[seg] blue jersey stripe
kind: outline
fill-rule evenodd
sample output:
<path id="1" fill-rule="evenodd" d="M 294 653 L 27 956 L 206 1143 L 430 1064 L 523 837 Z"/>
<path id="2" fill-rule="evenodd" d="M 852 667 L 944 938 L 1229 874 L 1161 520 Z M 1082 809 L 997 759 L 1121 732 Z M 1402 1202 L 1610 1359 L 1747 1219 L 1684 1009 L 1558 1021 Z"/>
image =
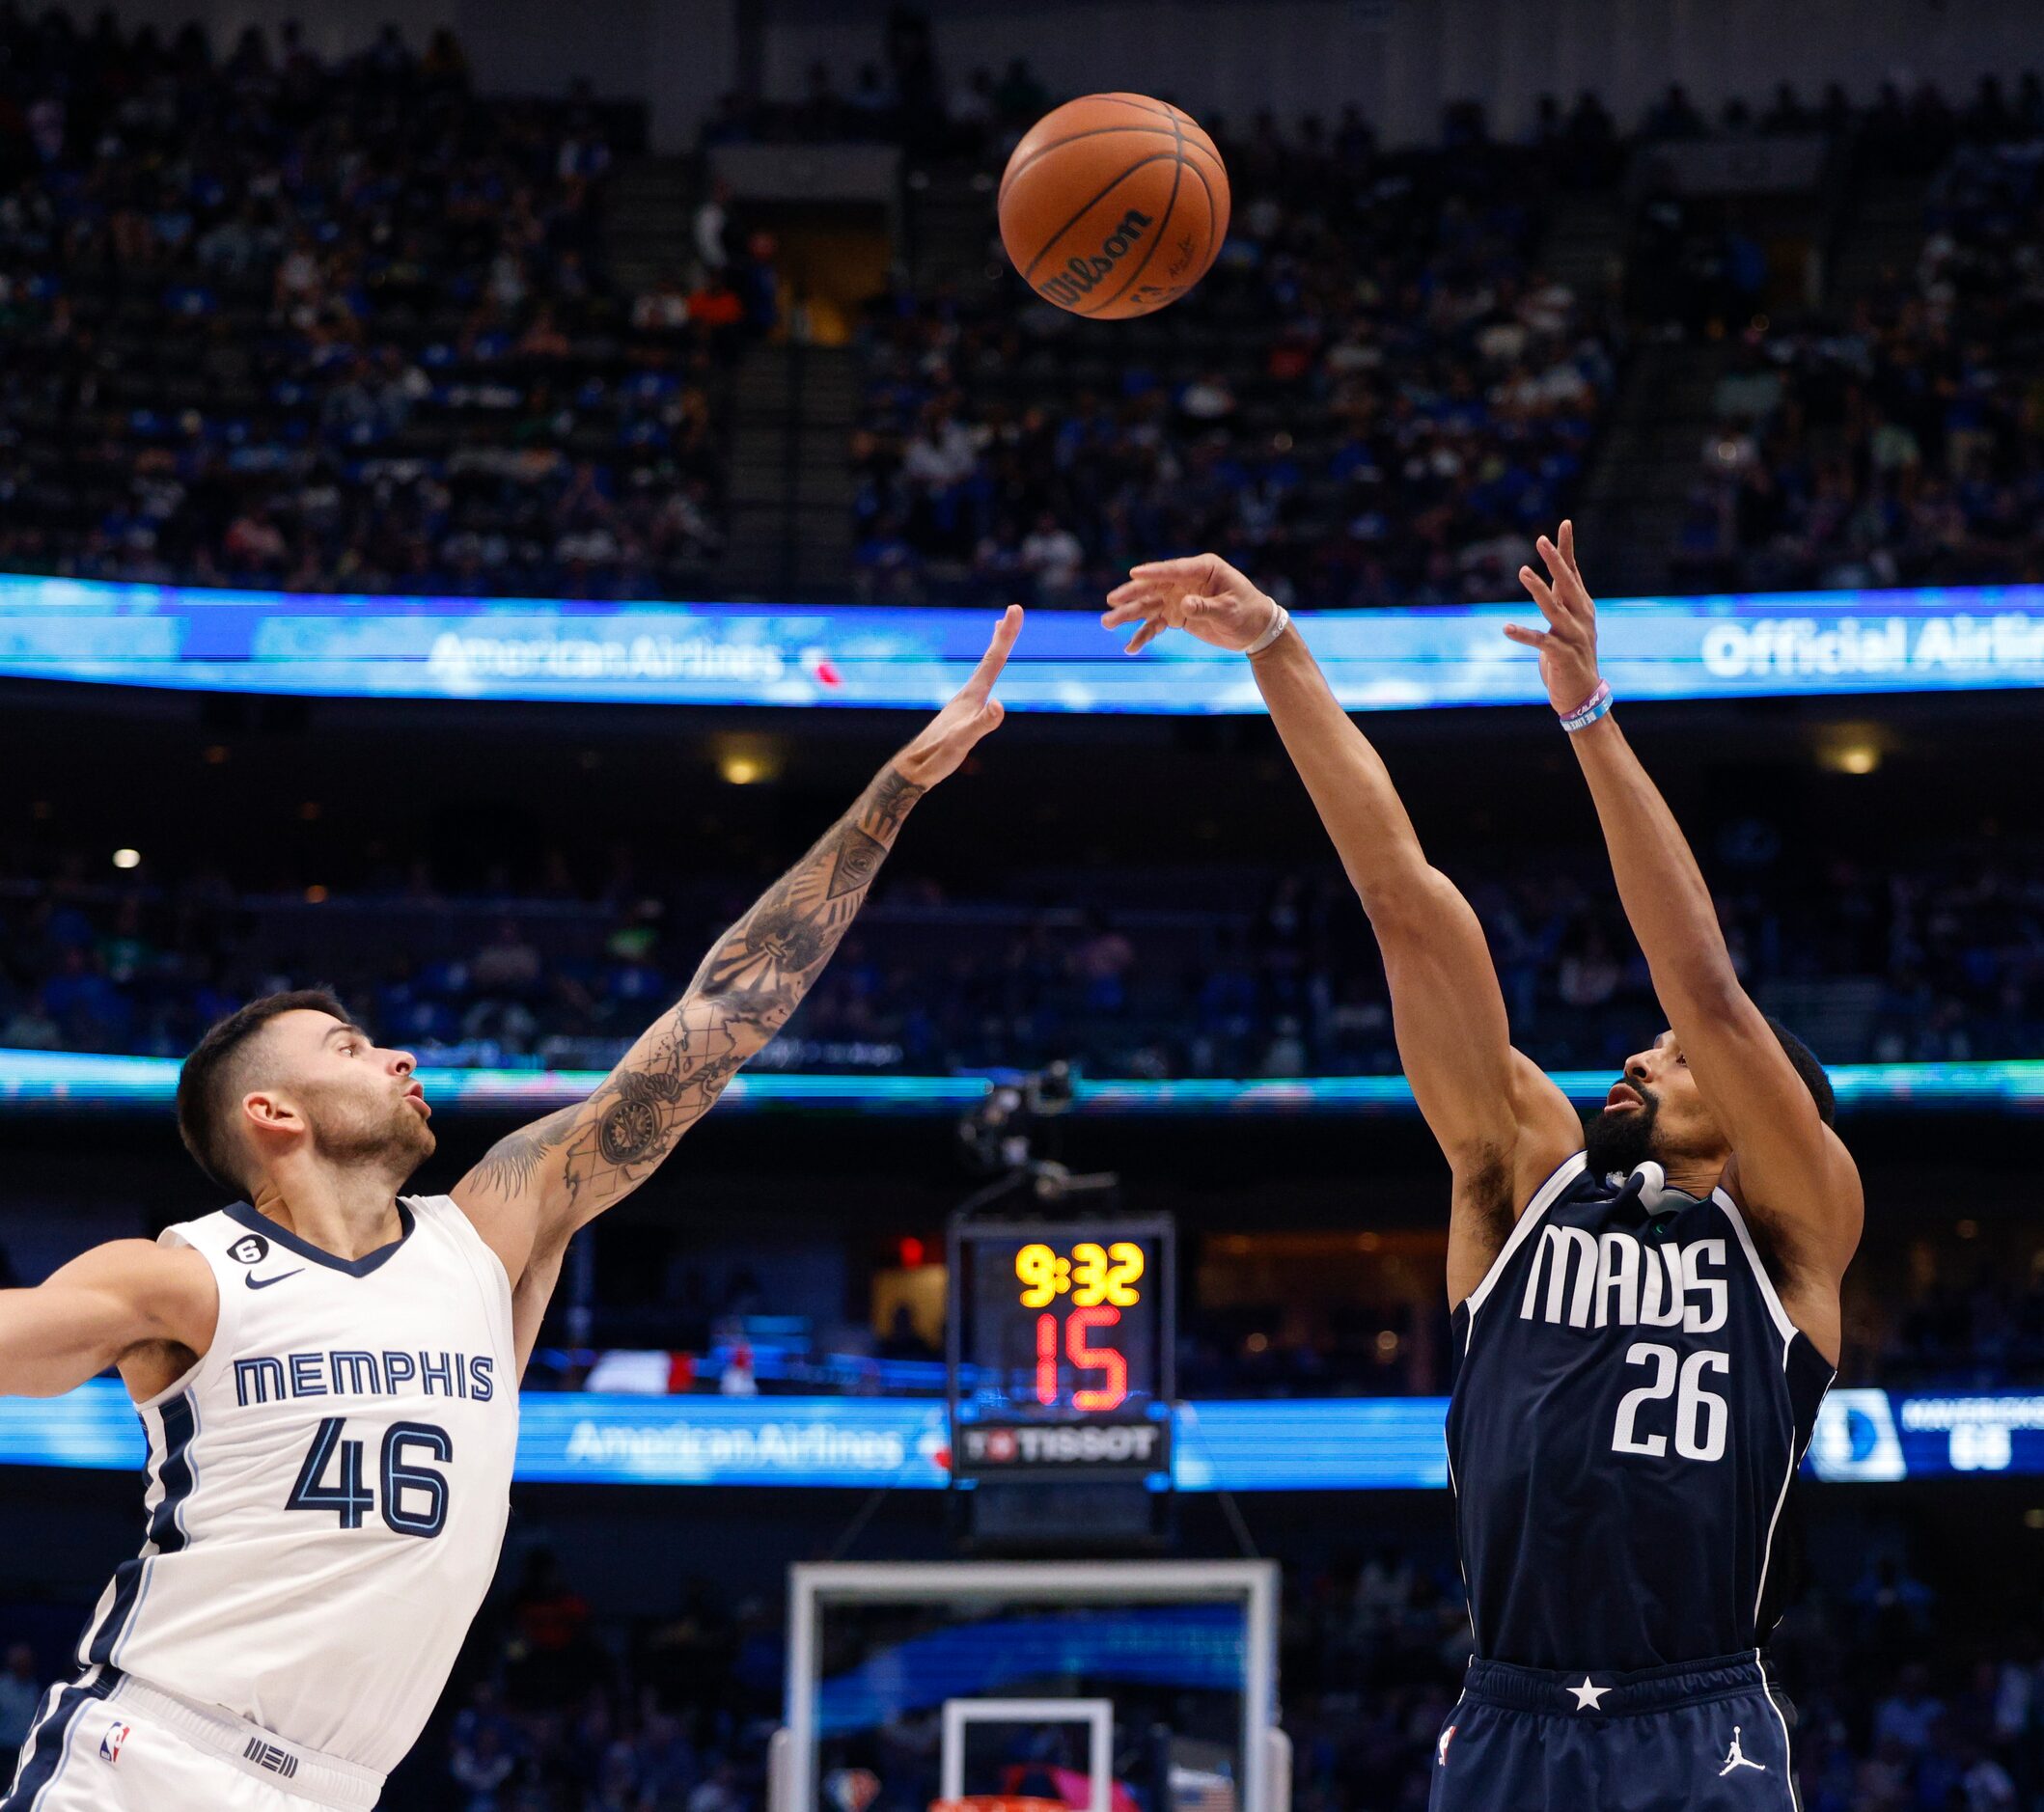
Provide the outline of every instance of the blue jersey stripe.
<path id="1" fill-rule="evenodd" d="M 113 1649 L 124 1631 L 140 1594 L 145 1560 L 139 1558 L 119 1563 L 114 1578 L 114 1600 L 105 1618 L 92 1635 L 82 1661 L 88 1664 L 103 1664 L 110 1661 Z"/>
<path id="2" fill-rule="evenodd" d="M 151 1521 L 148 1537 L 160 1553 L 180 1551 L 187 1541 L 180 1514 L 196 1481 L 189 1451 L 197 1421 L 195 1406 L 189 1391 L 162 1406 L 162 1417 L 165 1435 L 165 1456 L 159 1473 L 165 1492 Z"/>
<path id="3" fill-rule="evenodd" d="M 197 1480 L 189 1450 L 197 1428 L 196 1407 L 189 1391 L 164 1404 L 160 1412 L 164 1434 L 162 1455 L 154 1469 L 164 1493 L 151 1519 L 144 1554 L 120 1564 L 114 1577 L 114 1599 L 104 1619 L 91 1634 L 81 1661 L 94 1664 L 111 1663 L 144 1592 L 148 1561 L 155 1554 L 180 1551 L 189 1541 L 182 1524 L 182 1512 Z"/>
<path id="4" fill-rule="evenodd" d="M 0 1803 L 0 1812 L 33 1812 L 63 1765 L 71 1726 L 85 1706 L 104 1698 L 121 1676 L 109 1670 L 88 1684 L 74 1684 L 62 1689 L 48 1716 L 32 1727 L 23 1748 L 29 1759 L 19 1770 L 11 1792 Z"/>

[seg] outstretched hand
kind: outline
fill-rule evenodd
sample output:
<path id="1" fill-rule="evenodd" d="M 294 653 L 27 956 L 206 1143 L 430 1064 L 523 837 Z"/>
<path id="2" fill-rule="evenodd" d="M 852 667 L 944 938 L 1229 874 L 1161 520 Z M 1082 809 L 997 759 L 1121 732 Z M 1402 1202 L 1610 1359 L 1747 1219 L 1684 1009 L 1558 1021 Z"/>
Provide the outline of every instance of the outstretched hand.
<path id="1" fill-rule="evenodd" d="M 1531 565 L 1521 566 L 1518 576 L 1550 626 L 1544 631 L 1514 624 L 1504 627 L 1508 639 L 1538 651 L 1541 675 L 1556 712 L 1573 712 L 1591 698 L 1598 686 L 1595 607 L 1576 564 L 1572 521 L 1561 522 L 1557 542 L 1542 535 L 1535 545 L 1549 572 L 1544 581 Z"/>
<path id="2" fill-rule="evenodd" d="M 895 768 L 912 784 L 925 788 L 956 772 L 974 747 L 1003 722 L 1004 705 L 990 695 L 1024 624 L 1022 607 L 1009 604 L 996 627 L 988 646 L 966 684 L 895 759 Z"/>
<path id="3" fill-rule="evenodd" d="M 1101 616 L 1102 626 L 1111 630 L 1136 621 L 1140 625 L 1124 650 L 1133 655 L 1169 628 L 1183 628 L 1202 641 L 1235 652 L 1249 647 L 1273 623 L 1278 605 L 1227 562 L 1210 554 L 1141 564 L 1132 568 L 1129 580 L 1108 593 L 1109 609 Z"/>

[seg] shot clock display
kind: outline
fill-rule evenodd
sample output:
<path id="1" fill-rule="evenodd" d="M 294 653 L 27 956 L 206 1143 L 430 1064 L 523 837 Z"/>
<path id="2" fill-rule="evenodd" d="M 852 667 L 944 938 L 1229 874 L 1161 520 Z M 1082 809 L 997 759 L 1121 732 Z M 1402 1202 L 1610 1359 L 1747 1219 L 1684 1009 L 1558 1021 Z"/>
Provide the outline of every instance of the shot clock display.
<path id="1" fill-rule="evenodd" d="M 952 1229 L 953 1471 L 959 1480 L 1030 1471 L 1156 1476 L 1169 1472 L 1174 1254 L 1172 1223 L 1162 1219 L 1061 1223 L 964 1222 Z"/>

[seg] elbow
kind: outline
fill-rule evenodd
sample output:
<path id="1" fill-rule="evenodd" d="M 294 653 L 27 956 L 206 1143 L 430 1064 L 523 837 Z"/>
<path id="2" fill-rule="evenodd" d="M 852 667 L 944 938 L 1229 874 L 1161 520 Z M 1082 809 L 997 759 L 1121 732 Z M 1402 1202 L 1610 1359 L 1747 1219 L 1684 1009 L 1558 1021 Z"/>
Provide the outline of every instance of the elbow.
<path id="1" fill-rule="evenodd" d="M 1444 891 L 1459 904 L 1461 897 L 1445 876 L 1423 861 L 1393 874 L 1367 877 L 1352 876 L 1359 902 L 1380 941 L 1424 931 L 1430 925 L 1438 925 L 1445 907 Z"/>
<path id="2" fill-rule="evenodd" d="M 759 997 L 720 994 L 698 997 L 711 1011 L 713 1025 L 728 1041 L 721 1054 L 744 1063 L 770 1044 L 792 1015 L 794 1002 L 763 1003 Z M 708 1055 L 719 1055 L 713 1046 Z"/>

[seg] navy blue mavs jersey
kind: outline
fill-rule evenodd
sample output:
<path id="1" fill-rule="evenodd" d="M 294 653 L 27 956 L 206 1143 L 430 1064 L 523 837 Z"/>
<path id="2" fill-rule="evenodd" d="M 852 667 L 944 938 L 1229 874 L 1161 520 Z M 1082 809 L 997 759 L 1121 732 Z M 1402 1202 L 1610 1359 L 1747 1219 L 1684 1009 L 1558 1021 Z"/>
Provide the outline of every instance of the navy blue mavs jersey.
<path id="1" fill-rule="evenodd" d="M 1722 1189 L 1701 1201 L 1669 1190 L 1649 1211 L 1642 1199 L 1650 1167 L 1620 1187 L 1588 1174 L 1582 1153 L 1565 1162 L 1534 1195 L 1480 1286 L 1454 1311 L 1456 1372 L 1447 1432 L 1459 1543 L 1478 1656 L 1535 1668 L 1648 1669 L 1756 1650 L 1776 1619 L 1769 1598 L 1770 1563 L 1783 1504 L 1834 1370 L 1785 1315 L 1740 1212 Z"/>

